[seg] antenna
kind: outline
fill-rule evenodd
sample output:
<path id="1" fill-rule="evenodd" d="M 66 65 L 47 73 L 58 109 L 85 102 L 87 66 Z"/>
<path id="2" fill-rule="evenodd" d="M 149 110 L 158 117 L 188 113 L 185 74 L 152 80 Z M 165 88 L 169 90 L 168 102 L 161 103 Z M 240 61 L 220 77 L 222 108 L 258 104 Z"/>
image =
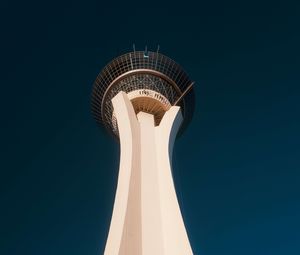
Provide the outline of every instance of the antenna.
<path id="1" fill-rule="evenodd" d="M 160 47 L 159 43 L 157 46 L 157 51 L 155 52 L 159 53 Z"/>
<path id="2" fill-rule="evenodd" d="M 132 48 L 133 46 L 133 50 L 135 53 L 135 44 L 133 42 Z"/>
<path id="3" fill-rule="evenodd" d="M 158 59 L 158 55 L 160 47 L 159 43 L 157 46 L 156 56 L 155 69 L 157 68 Z"/>
<path id="4" fill-rule="evenodd" d="M 147 46 L 146 44 L 144 54 L 144 58 L 148 58 L 149 57 L 148 52 Z"/>

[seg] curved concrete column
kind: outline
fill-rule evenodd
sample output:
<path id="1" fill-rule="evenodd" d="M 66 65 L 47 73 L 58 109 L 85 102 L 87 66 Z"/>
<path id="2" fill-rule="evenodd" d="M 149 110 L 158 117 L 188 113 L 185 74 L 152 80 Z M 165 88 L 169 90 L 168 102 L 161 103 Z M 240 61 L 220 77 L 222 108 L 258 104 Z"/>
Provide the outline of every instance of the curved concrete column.
<path id="1" fill-rule="evenodd" d="M 181 214 L 173 181 L 171 164 L 173 145 L 179 128 L 183 119 L 181 114 L 180 107 L 173 106 L 166 112 L 159 126 L 155 126 L 153 115 L 141 112 L 136 115 L 130 101 L 125 92 L 120 92 L 112 101 L 118 126 L 120 140 L 121 152 L 118 182 L 112 218 L 104 255 L 193 255 Z"/>

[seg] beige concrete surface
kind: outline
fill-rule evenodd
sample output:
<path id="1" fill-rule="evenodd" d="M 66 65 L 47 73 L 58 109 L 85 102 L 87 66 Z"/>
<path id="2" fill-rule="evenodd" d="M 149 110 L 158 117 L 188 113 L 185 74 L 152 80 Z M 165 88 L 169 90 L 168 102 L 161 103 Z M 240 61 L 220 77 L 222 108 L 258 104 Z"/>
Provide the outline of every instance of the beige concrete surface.
<path id="1" fill-rule="evenodd" d="M 112 99 L 114 110 L 114 116 L 117 120 L 121 150 L 118 182 L 112 217 L 104 255 L 193 255 L 188 238 L 177 199 L 173 181 L 171 164 L 173 147 L 178 130 L 182 121 L 180 107 L 172 106 L 166 111 L 159 125 L 155 125 L 154 115 L 140 111 L 137 115 L 126 93 L 121 92 Z"/>

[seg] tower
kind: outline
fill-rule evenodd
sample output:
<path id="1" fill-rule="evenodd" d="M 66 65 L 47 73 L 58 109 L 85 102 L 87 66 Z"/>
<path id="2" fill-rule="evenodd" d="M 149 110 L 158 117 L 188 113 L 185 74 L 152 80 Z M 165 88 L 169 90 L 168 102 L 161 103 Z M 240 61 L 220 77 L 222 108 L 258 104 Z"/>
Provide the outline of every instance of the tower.
<path id="1" fill-rule="evenodd" d="M 92 95 L 92 112 L 97 122 L 104 125 L 108 130 L 120 143 L 120 160 L 118 181 L 110 227 L 105 249 L 104 255 L 192 255 L 192 251 L 182 217 L 176 194 L 172 176 L 172 152 L 175 139 L 185 128 L 191 119 L 194 107 L 194 95 L 192 87 L 193 84 L 183 69 L 175 62 L 169 58 L 157 52 L 134 51 L 113 59 L 99 74 L 94 84 Z"/>

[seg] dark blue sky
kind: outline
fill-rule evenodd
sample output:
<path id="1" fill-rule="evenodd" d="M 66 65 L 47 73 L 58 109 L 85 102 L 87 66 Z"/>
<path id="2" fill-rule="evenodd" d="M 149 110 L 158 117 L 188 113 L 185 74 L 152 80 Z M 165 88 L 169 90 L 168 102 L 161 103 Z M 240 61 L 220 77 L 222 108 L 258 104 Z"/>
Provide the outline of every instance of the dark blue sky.
<path id="1" fill-rule="evenodd" d="M 119 3 L 85 2 L 57 3 L 40 1 L 19 3 L 5 1 L 1 9 L 1 103 L 0 228 L 0 255 L 91 255 L 102 254 L 109 225 L 117 177 L 119 153 L 118 145 L 102 130 L 97 127 L 90 113 L 90 95 L 93 82 L 101 68 L 112 58 L 131 49 L 132 42 L 140 51 L 146 45 L 154 51 L 159 43 L 162 53 L 171 57 L 182 65 L 196 83 L 196 111 L 192 122 L 182 137 L 176 142 L 174 154 L 174 176 L 183 213 L 195 255 L 300 255 L 300 85 L 300 4 L 295 1 L 243 1 L 239 2 L 203 1 L 192 3 L 188 1 Z"/>

